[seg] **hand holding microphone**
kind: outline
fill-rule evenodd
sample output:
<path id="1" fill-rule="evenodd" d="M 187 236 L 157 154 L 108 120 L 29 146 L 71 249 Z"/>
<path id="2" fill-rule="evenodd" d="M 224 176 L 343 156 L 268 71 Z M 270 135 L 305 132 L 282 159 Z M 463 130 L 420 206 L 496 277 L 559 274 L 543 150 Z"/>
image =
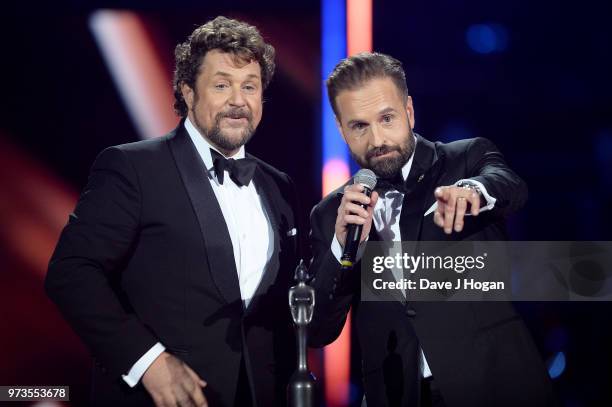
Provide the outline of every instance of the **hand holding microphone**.
<path id="1" fill-rule="evenodd" d="M 335 227 L 335 231 L 338 241 L 343 248 L 343 254 L 341 260 L 342 266 L 346 268 L 352 268 L 355 262 L 357 251 L 359 244 L 365 240 L 370 232 L 372 224 L 372 213 L 378 199 L 378 193 L 372 191 L 376 185 L 376 175 L 370 170 L 362 169 L 355 175 L 353 184 L 346 187 L 338 211 Z"/>

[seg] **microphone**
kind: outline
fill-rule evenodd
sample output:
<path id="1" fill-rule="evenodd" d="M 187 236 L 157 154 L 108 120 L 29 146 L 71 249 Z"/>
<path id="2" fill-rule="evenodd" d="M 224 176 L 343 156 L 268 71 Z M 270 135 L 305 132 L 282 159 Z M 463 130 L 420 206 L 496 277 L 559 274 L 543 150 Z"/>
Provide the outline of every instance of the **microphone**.
<path id="1" fill-rule="evenodd" d="M 356 224 L 349 224 L 347 228 L 347 234 L 343 254 L 341 258 L 341 264 L 343 269 L 352 269 L 354 265 L 362 231 L 364 225 Z M 377 181 L 375 173 L 368 169 L 360 169 L 353 178 L 353 183 L 362 185 L 364 188 L 364 192 L 369 198 L 376 185 Z M 364 209 L 368 207 L 364 204 L 360 204 Z"/>

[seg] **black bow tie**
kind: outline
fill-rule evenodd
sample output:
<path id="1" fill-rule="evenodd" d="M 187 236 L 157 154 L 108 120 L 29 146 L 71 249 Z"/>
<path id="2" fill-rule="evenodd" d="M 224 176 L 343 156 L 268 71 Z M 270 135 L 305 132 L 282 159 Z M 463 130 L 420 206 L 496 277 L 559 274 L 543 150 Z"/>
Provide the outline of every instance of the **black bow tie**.
<path id="1" fill-rule="evenodd" d="M 383 194 L 388 191 L 397 191 L 402 193 L 406 192 L 405 180 L 403 178 L 401 172 L 399 172 L 392 177 L 386 178 L 378 178 L 375 190 Z"/>
<path id="2" fill-rule="evenodd" d="M 232 180 L 239 186 L 245 186 L 249 184 L 253 178 L 257 163 L 254 159 L 250 158 L 237 159 L 237 160 L 231 158 L 227 159 L 218 152 L 212 149 L 210 149 L 213 160 L 213 166 L 219 183 L 223 185 L 224 179 L 224 171 L 227 170 Z"/>

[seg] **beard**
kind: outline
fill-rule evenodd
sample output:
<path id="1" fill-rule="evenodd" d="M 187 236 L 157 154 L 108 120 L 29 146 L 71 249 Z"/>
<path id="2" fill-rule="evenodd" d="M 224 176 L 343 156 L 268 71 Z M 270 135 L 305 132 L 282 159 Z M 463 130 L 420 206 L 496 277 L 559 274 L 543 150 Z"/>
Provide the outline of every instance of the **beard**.
<path id="1" fill-rule="evenodd" d="M 253 117 L 251 111 L 245 108 L 233 108 L 217 113 L 214 118 L 214 122 L 211 128 L 206 128 L 199 120 L 195 108 L 197 105 L 197 97 L 191 110 L 194 120 L 194 124 L 201 134 L 220 149 L 227 152 L 236 150 L 244 145 L 251 139 L 255 132 L 255 128 L 253 125 Z M 248 124 L 241 133 L 238 138 L 233 138 L 223 132 L 220 126 L 222 118 L 229 118 L 236 119 L 245 118 Z"/>
<path id="2" fill-rule="evenodd" d="M 397 174 L 408 161 L 414 152 L 415 146 L 414 133 L 410 128 L 406 141 L 402 144 L 393 146 L 385 145 L 373 148 L 366 152 L 365 157 L 358 157 L 351 151 L 352 158 L 358 163 L 360 167 L 372 170 L 379 178 L 390 178 Z M 388 158 L 375 160 L 375 157 L 395 151 L 399 153 Z"/>

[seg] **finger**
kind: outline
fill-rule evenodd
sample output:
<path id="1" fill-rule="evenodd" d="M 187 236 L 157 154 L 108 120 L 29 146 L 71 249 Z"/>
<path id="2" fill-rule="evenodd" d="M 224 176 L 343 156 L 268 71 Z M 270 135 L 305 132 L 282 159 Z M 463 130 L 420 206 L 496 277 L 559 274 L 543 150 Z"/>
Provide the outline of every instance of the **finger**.
<path id="1" fill-rule="evenodd" d="M 444 222 L 442 213 L 441 213 L 436 210 L 434 213 L 434 222 L 437 226 L 442 227 L 443 227 Z"/>
<path id="2" fill-rule="evenodd" d="M 360 184 L 349 184 L 351 185 L 347 185 L 344 190 L 346 194 L 347 191 L 356 191 L 360 192 L 364 190 L 364 186 Z"/>
<path id="3" fill-rule="evenodd" d="M 195 383 L 190 376 L 186 375 L 184 380 L 181 381 L 180 384 L 175 387 L 174 392 L 176 400 L 176 405 L 182 407 L 188 406 L 191 407 L 195 407 L 191 397 L 191 393 L 194 389 L 198 387 Z"/>
<path id="4" fill-rule="evenodd" d="M 473 216 L 477 216 L 479 214 L 480 210 L 480 195 L 476 192 L 471 192 L 469 200 L 470 200 L 471 208 L 471 212 Z"/>
<path id="5" fill-rule="evenodd" d="M 457 232 L 461 232 L 463 228 L 464 224 L 464 217 L 467 207 L 467 199 L 464 197 L 458 197 L 457 200 L 455 217 L 454 224 L 454 230 Z"/>
<path id="6" fill-rule="evenodd" d="M 452 233 L 452 228 L 454 220 L 456 207 L 456 196 L 452 196 L 447 202 L 445 206 L 444 213 L 444 231 L 448 234 Z"/>
<path id="7" fill-rule="evenodd" d="M 345 224 L 350 224 L 363 225 L 366 223 L 366 219 L 356 215 L 345 215 L 343 218 Z"/>
<path id="8" fill-rule="evenodd" d="M 174 388 L 177 399 L 182 401 L 186 398 L 190 398 L 190 394 L 194 388 L 198 387 L 197 380 L 191 375 L 189 367 L 184 363 L 181 363 L 181 369 L 178 373 L 176 382 L 179 384 Z"/>
<path id="9" fill-rule="evenodd" d="M 345 212 L 346 214 L 350 214 L 357 215 L 362 217 L 367 218 L 368 214 L 368 211 L 361 206 L 354 203 L 348 203 L 345 207 Z"/>
<path id="10" fill-rule="evenodd" d="M 443 219 L 443 217 L 446 206 L 445 202 L 440 200 L 435 203 L 437 203 L 436 205 L 435 212 L 440 214 Z"/>
<path id="11" fill-rule="evenodd" d="M 166 394 L 162 395 L 161 404 L 162 407 L 175 407 L 177 404 L 177 400 L 173 393 L 169 392 Z"/>
<path id="12" fill-rule="evenodd" d="M 362 242 L 366 240 L 369 235 L 372 225 L 373 216 L 374 210 L 374 206 L 368 206 L 367 209 L 368 217 L 367 215 L 366 222 L 363 228 L 361 237 L 360 242 Z"/>
<path id="13" fill-rule="evenodd" d="M 193 401 L 194 405 L 198 407 L 207 406 L 207 402 L 204 396 L 202 391 L 202 387 L 198 386 L 196 386 L 194 390 L 191 394 L 191 400 Z"/>
<path id="14" fill-rule="evenodd" d="M 449 200 L 450 198 L 450 194 L 451 192 L 449 187 L 443 186 L 445 187 L 439 187 L 435 190 L 434 194 L 437 200 L 445 202 Z"/>
<path id="15" fill-rule="evenodd" d="M 191 398 L 187 395 L 186 398 L 185 398 L 178 400 L 177 401 L 176 406 L 179 407 L 200 407 L 195 404 L 194 403 Z"/>
<path id="16" fill-rule="evenodd" d="M 200 384 L 201 387 L 205 387 L 207 384 L 200 376 L 187 365 L 185 365 L 185 367 L 188 372 L 195 381 Z"/>
<path id="17" fill-rule="evenodd" d="M 441 187 L 439 187 L 435 189 L 434 194 L 436 199 L 442 199 L 443 192 Z"/>
<path id="18" fill-rule="evenodd" d="M 368 219 L 372 218 L 374 210 L 374 206 L 369 206 L 366 208 L 367 214 L 367 219 Z"/>
<path id="19" fill-rule="evenodd" d="M 371 199 L 365 194 L 362 192 L 353 191 L 349 191 L 344 194 L 343 201 L 344 204 L 351 202 L 357 203 L 361 203 L 366 205 L 370 204 Z"/>
<path id="20" fill-rule="evenodd" d="M 192 387 L 189 391 L 190 402 L 195 406 L 200 407 L 206 405 L 206 400 L 204 396 L 202 391 L 202 387 L 199 383 L 204 382 L 194 372 L 190 372 L 190 377 L 192 381 Z"/>
<path id="21" fill-rule="evenodd" d="M 153 399 L 155 406 L 156 407 L 165 407 L 165 405 L 164 401 L 161 396 L 160 396 L 157 394 L 151 394 L 151 398 Z"/>
<path id="22" fill-rule="evenodd" d="M 379 196 L 378 192 L 377 191 L 373 191 L 370 198 L 370 202 L 369 206 L 373 208 L 375 207 L 377 202 L 378 202 Z"/>
<path id="23" fill-rule="evenodd" d="M 436 210 L 435 208 L 434 215 L 434 220 L 439 227 L 443 227 L 444 225 L 444 217 L 446 206 L 446 204 L 441 201 L 437 201 Z"/>

